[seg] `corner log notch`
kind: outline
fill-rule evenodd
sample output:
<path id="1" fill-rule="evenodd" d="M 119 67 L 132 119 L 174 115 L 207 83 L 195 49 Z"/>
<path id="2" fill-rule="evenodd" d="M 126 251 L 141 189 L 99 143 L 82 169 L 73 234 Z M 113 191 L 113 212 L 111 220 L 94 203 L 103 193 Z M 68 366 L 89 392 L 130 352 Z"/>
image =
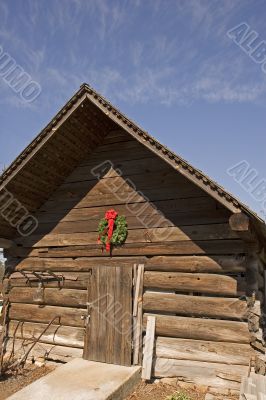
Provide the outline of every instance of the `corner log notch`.
<path id="1" fill-rule="evenodd" d="M 255 372 L 264 375 L 266 374 L 265 353 L 265 340 L 264 342 L 265 333 L 262 329 L 265 325 L 264 317 L 265 313 L 263 311 L 266 305 L 265 288 L 265 279 L 264 264 L 261 259 L 260 255 L 261 249 L 263 246 L 250 218 L 245 213 L 236 213 L 231 216 L 229 220 L 229 224 L 233 232 L 235 232 L 244 243 L 246 250 L 246 274 L 247 292 L 246 292 L 248 307 L 248 323 L 250 334 L 250 342 L 255 351 Z M 264 318 L 260 318 L 262 314 Z"/>
<path id="2" fill-rule="evenodd" d="M 264 266 L 260 258 L 260 252 L 262 247 L 259 236 L 256 231 L 251 220 L 246 214 L 242 213 L 236 213 L 231 216 L 229 220 L 229 224 L 232 231 L 237 234 L 239 238 L 243 241 L 245 245 L 246 257 L 246 271 L 247 291 L 246 295 L 250 297 L 254 296 L 263 303 L 264 301 Z"/>
<path id="3" fill-rule="evenodd" d="M 245 214 L 240 212 L 235 214 L 231 215 L 229 222 L 231 229 L 246 243 L 258 243 L 258 240 L 254 230 L 253 231 L 252 223 L 249 217 Z"/>

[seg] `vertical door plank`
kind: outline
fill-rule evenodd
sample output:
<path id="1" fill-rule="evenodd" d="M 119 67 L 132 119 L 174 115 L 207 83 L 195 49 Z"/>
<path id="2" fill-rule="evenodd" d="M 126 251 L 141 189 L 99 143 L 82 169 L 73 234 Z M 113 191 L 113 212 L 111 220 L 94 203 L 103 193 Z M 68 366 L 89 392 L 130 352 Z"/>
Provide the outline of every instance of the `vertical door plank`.
<path id="1" fill-rule="evenodd" d="M 121 318 L 123 310 L 122 311 L 121 296 L 121 290 L 123 282 L 122 281 L 122 272 L 120 267 L 115 267 L 115 329 L 114 350 L 114 364 L 122 365 L 121 362 L 121 349 L 122 327 L 122 318 Z"/>
<path id="2" fill-rule="evenodd" d="M 97 361 L 106 362 L 107 344 L 106 336 L 107 330 L 107 318 L 106 314 L 107 306 L 107 280 L 106 271 L 107 267 L 98 267 L 98 287 L 99 289 L 98 294 L 99 298 L 98 327 L 98 336 Z"/>
<path id="3" fill-rule="evenodd" d="M 97 360 L 97 353 L 96 355 L 98 344 L 98 337 L 97 333 L 98 325 L 98 309 L 99 305 L 98 298 L 98 272 L 99 274 L 98 268 L 92 268 L 91 283 L 90 287 L 91 295 L 90 293 L 91 307 L 89 337 L 88 359 L 93 360 Z"/>
<path id="4" fill-rule="evenodd" d="M 121 297 L 121 302 L 123 311 L 122 328 L 122 344 L 121 349 L 122 365 L 131 366 L 132 352 L 132 268 L 129 266 L 122 268 L 123 274 L 123 281 Z"/>
<path id="5" fill-rule="evenodd" d="M 89 314 L 89 320 L 88 318 L 87 323 L 85 326 L 85 336 L 83 353 L 83 357 L 84 359 L 88 359 L 89 357 L 89 352 L 90 334 L 90 327 L 91 327 L 90 323 L 91 307 L 88 305 L 87 307 Z M 87 289 L 87 301 L 89 303 L 87 304 L 91 303 L 91 275 L 89 279 L 88 278 Z"/>
<path id="6" fill-rule="evenodd" d="M 107 326 L 107 346 L 106 363 L 113 363 L 114 357 L 114 351 L 115 329 L 115 304 L 116 300 L 115 295 L 115 279 L 116 277 L 115 268 L 107 268 L 106 274 L 107 284 L 107 308 L 106 312 L 108 325 Z"/>

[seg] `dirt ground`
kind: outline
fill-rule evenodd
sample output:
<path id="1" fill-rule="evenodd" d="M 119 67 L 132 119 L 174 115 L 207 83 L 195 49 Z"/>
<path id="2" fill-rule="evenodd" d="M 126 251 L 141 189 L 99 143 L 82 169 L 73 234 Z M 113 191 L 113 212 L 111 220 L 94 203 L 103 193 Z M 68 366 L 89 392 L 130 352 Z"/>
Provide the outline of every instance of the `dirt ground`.
<path id="1" fill-rule="evenodd" d="M 133 393 L 124 400 L 167 400 L 169 395 L 171 396 L 178 392 L 179 393 L 184 395 L 179 398 L 188 398 L 192 400 L 204 400 L 206 395 L 206 388 L 202 388 L 198 386 L 190 385 L 190 387 L 181 387 L 177 384 L 175 385 L 156 381 L 153 383 L 147 383 L 141 382 Z M 223 399 L 237 400 L 238 396 L 234 397 L 234 396 L 230 397 L 222 395 L 214 395 L 215 400 L 225 400 Z M 187 397 L 183 396 L 186 395 Z"/>
<path id="2" fill-rule="evenodd" d="M 177 386 L 170 385 L 163 383 L 147 383 L 141 382 L 136 389 L 126 400 L 166 400 L 167 397 L 172 395 L 179 390 L 181 393 L 187 394 L 192 400 L 204 400 L 206 392 L 204 389 L 203 391 L 192 389 L 183 389 Z"/>
<path id="3" fill-rule="evenodd" d="M 7 398 L 24 387 L 52 371 L 55 367 L 47 366 L 43 366 L 39 367 L 33 364 L 25 367 L 16 377 L 14 373 L 7 372 L 4 376 L 0 377 L 0 400 L 3 400 Z"/>

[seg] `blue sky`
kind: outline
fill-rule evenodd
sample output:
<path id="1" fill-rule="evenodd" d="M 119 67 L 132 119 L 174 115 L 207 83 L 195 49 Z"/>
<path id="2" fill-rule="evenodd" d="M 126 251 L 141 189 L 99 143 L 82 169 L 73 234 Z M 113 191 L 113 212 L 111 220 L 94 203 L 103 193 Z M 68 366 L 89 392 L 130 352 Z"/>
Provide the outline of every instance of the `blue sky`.
<path id="1" fill-rule="evenodd" d="M 251 196 L 251 190 L 245 190 L 226 173 L 227 169 L 245 159 L 256 172 L 257 181 L 266 179 L 265 157 L 266 141 L 265 129 L 266 101 L 266 74 L 257 63 L 228 37 L 227 31 L 244 22 L 258 34 L 259 39 L 266 40 L 266 29 L 265 20 L 266 4 L 265 0 L 248 1 L 244 0 L 123 0 L 0 0 L 0 45 L 42 88 L 40 96 L 31 104 L 26 103 L 0 78 L 0 166 L 8 165 L 46 124 L 83 82 L 87 82 L 153 135 L 177 153 L 208 174 L 258 212 L 262 211 L 263 205 Z"/>

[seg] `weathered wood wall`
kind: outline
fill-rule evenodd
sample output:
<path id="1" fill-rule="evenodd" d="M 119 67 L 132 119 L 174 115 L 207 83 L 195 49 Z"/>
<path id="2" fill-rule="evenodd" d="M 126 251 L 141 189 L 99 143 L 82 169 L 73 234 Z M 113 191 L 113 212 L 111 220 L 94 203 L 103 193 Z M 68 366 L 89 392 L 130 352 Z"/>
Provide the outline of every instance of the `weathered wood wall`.
<path id="1" fill-rule="evenodd" d="M 125 265 L 137 263 L 145 263 L 144 285 L 145 289 L 143 300 L 144 322 L 148 314 L 156 314 L 156 357 L 154 361 L 154 375 L 158 377 L 167 376 L 177 376 L 203 383 L 209 380 L 214 385 L 238 387 L 240 375 L 246 371 L 251 354 L 246 301 L 239 298 L 246 294 L 245 265 L 245 248 L 243 243 L 230 229 L 228 221 L 231 214 L 205 193 L 187 180 L 137 142 L 124 133 L 114 133 L 108 135 L 104 143 L 89 157 L 85 158 L 38 212 L 39 227 L 32 237 L 17 239 L 18 247 L 8 251 L 8 266 L 12 274 L 5 284 L 11 304 L 9 334 L 11 338 L 15 335 L 19 340 L 36 338 L 54 315 L 60 316 L 60 324 L 52 326 L 41 338 L 46 347 L 53 345 L 53 354 L 67 354 L 67 348 L 74 349 L 80 354 L 84 341 L 84 322 L 83 317 L 86 313 L 86 294 L 88 275 L 93 265 Z M 113 250 L 113 259 L 108 256 L 97 243 L 97 226 L 105 211 L 112 207 L 127 217 L 129 231 L 126 244 Z M 35 276 L 28 273 L 28 280 L 19 271 L 43 272 L 48 271 L 64 278 L 59 287 L 56 279 L 46 278 L 44 296 L 44 303 L 41 307 L 33 301 L 38 281 Z M 109 159 L 113 164 L 113 168 L 105 168 Z M 92 169 L 99 174 L 99 179 L 92 173 Z"/>

